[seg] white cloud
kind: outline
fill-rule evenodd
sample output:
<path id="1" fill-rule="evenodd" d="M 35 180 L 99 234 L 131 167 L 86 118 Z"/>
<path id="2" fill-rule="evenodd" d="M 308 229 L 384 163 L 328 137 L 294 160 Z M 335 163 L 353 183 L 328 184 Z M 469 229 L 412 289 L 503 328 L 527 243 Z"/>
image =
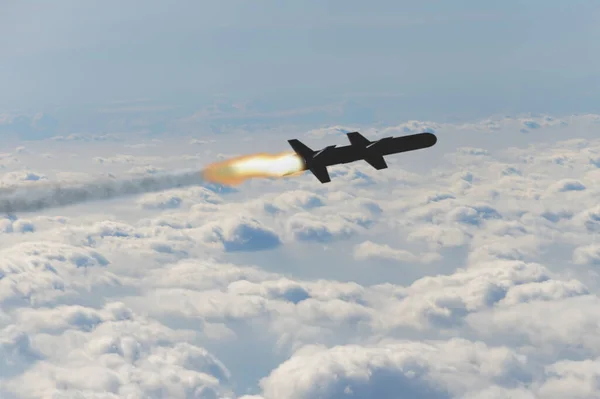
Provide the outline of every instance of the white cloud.
<path id="1" fill-rule="evenodd" d="M 22 219 L 5 218 L 0 220 L 0 233 L 24 233 L 31 232 L 35 231 L 35 224 L 30 221 Z"/>
<path id="2" fill-rule="evenodd" d="M 203 348 L 187 343 L 193 337 L 193 332 L 177 332 L 155 322 L 136 315 L 119 303 L 110 303 L 100 310 L 76 306 L 60 307 L 53 309 L 23 309 L 16 314 L 16 325 L 8 327 L 18 339 L 20 361 L 28 360 L 32 365 L 21 374 L 10 376 L 0 384 L 5 390 L 14 393 L 23 398 L 46 397 L 78 394 L 84 397 L 95 397 L 99 395 L 111 395 L 115 397 L 160 397 L 187 398 L 192 397 L 211 398 L 232 395 L 228 387 L 230 375 L 227 369 L 212 355 Z M 31 347 L 37 348 L 33 354 Z"/>
<path id="3" fill-rule="evenodd" d="M 42 180 L 47 180 L 46 176 L 40 173 L 31 171 L 13 171 L 15 172 L 10 172 L 3 175 L 1 181 L 1 185 L 13 186 L 17 184 L 22 183 L 36 182 Z"/>
<path id="4" fill-rule="evenodd" d="M 556 182 L 549 189 L 554 192 L 582 191 L 586 189 L 586 186 L 580 182 L 576 180 L 565 180 L 567 179 Z"/>
<path id="5" fill-rule="evenodd" d="M 208 140 L 196 139 L 192 139 L 191 141 L 190 139 L 190 144 L 199 144 L 201 145 L 213 143 L 216 141 L 214 140 Z"/>
<path id="6" fill-rule="evenodd" d="M 360 260 L 371 258 L 393 261 L 417 263 L 428 263 L 440 260 L 441 256 L 435 253 L 428 253 L 418 256 L 408 251 L 404 250 L 395 249 L 387 245 L 377 244 L 371 241 L 366 241 L 354 247 L 354 253 L 355 257 Z"/>
<path id="7" fill-rule="evenodd" d="M 595 265 L 600 264 L 600 244 L 593 244 L 576 248 L 573 254 L 573 261 L 577 264 L 593 264 Z"/>
<path id="8" fill-rule="evenodd" d="M 368 217 L 358 214 L 343 214 L 339 213 L 336 215 L 329 214 L 325 215 L 316 215 L 311 213 L 304 212 L 297 213 L 288 219 L 286 225 L 286 230 L 294 239 L 305 242 L 327 242 L 339 238 L 346 238 L 351 236 L 362 230 L 371 222 Z"/>
<path id="9" fill-rule="evenodd" d="M 528 377 L 527 360 L 507 348 L 493 348 L 481 343 L 474 343 L 458 339 L 445 342 L 390 342 L 374 346 L 306 347 L 296 352 L 291 359 L 282 364 L 261 382 L 266 399 L 285 398 L 293 399 L 323 397 L 330 398 L 341 398 L 351 396 L 357 398 L 396 398 L 400 392 L 408 397 L 421 398 L 444 398 L 459 397 L 467 392 L 480 390 L 496 384 L 515 385 Z"/>
<path id="10" fill-rule="evenodd" d="M 584 133 L 597 124 L 597 115 L 582 115 L 562 118 L 534 117 L 504 118 L 459 125 L 412 121 L 392 127 L 359 129 L 369 138 L 433 129 L 441 140 L 428 152 L 391 156 L 389 170 L 377 171 L 362 163 L 331 167 L 332 184 L 322 185 L 309 175 L 281 180 L 254 180 L 230 191 L 213 185 L 187 186 L 165 183 L 170 190 L 93 202 L 0 219 L 0 397 L 182 397 L 264 399 L 394 397 L 402 390 L 416 398 L 544 398 L 591 397 L 600 353 L 598 248 L 594 236 L 600 229 L 598 201 L 600 171 L 593 161 L 600 157 L 600 140 Z M 110 142 L 72 140 L 51 146 L 56 140 L 27 143 L 28 153 L 14 151 L 14 142 L 0 160 L 5 167 L 4 183 L 42 187 L 48 181 L 70 180 L 69 172 L 121 175 L 126 172 L 152 179 L 212 161 L 218 153 L 249 153 L 263 144 L 274 146 L 280 136 L 266 132 L 242 143 L 237 136 L 210 141 L 211 152 L 203 158 L 190 145 L 190 137 L 173 137 L 154 148 L 155 141 L 139 136 L 121 143 L 136 151 L 136 156 L 119 156 Z M 358 129 L 337 126 L 309 132 L 326 136 Z M 67 157 L 62 146 L 67 146 L 81 156 Z M 22 200 L 31 201 L 30 191 L 24 190 Z"/>
<path id="11" fill-rule="evenodd" d="M 230 251 L 234 252 L 272 249 L 277 247 L 281 244 L 281 240 L 275 231 L 265 226 L 256 219 L 250 218 L 243 216 L 233 216 L 216 221 L 210 222 L 197 229 L 199 233 L 193 233 L 201 238 L 204 243 L 221 247 L 226 251 Z"/>
<path id="12" fill-rule="evenodd" d="M 88 291 L 95 286 L 119 286 L 119 278 L 105 268 L 110 263 L 105 257 L 98 253 L 89 249 L 50 242 L 25 242 L 0 251 L 0 271 L 2 278 L 0 282 L 0 302 L 5 306 L 36 306 L 52 302 L 60 298 L 66 299 L 77 293 Z"/>
<path id="13" fill-rule="evenodd" d="M 316 129 L 310 131 L 306 134 L 310 137 L 322 138 L 330 136 L 339 136 L 345 138 L 345 134 L 356 130 L 358 129 L 347 128 L 340 126 L 331 127 Z"/>
<path id="14" fill-rule="evenodd" d="M 278 195 L 264 205 L 266 211 L 270 213 L 275 213 L 289 211 L 295 208 L 298 209 L 309 209 L 319 207 L 325 205 L 328 201 L 323 196 L 303 190 L 296 190 L 292 191 L 288 191 Z"/>
<path id="15" fill-rule="evenodd" d="M 93 158 L 95 161 L 101 164 L 145 164 L 155 162 L 160 160 L 160 157 L 156 156 L 149 157 L 120 154 L 106 158 L 100 157 Z"/>
<path id="16" fill-rule="evenodd" d="M 468 319 L 468 324 L 481 335 L 489 337 L 493 335 L 496 339 L 519 344 L 525 347 L 530 346 L 536 349 L 532 355 L 559 359 L 563 356 L 570 357 L 580 357 L 597 356 L 600 350 L 599 329 L 599 318 L 594 314 L 599 302 L 597 295 L 585 295 L 585 290 L 578 286 L 572 287 L 578 283 L 571 283 L 565 287 L 547 287 L 553 289 L 541 294 L 535 293 L 530 293 L 524 298 L 527 302 L 509 306 L 502 306 L 497 309 L 470 315 Z M 525 351 L 530 353 L 531 349 Z"/>
<path id="17" fill-rule="evenodd" d="M 570 398 L 577 399 L 590 398 L 597 395 L 597 381 L 600 374 L 600 360 L 598 358 L 582 361 L 561 361 L 551 365 L 546 368 L 547 379 L 544 384 L 540 387 L 539 392 L 540 396 L 544 397 L 561 398 Z"/>
<path id="18" fill-rule="evenodd" d="M 153 193 L 144 195 L 137 201 L 142 208 L 151 209 L 176 209 L 186 205 L 192 205 L 200 203 L 215 204 L 219 204 L 223 203 L 223 199 L 216 193 L 204 187 L 190 187 L 189 189 L 183 190 L 170 190 L 167 192 Z"/>
<path id="19" fill-rule="evenodd" d="M 86 142 L 93 142 L 116 141 L 120 141 L 119 136 L 112 134 L 72 134 L 65 136 L 55 136 L 50 139 L 59 142 L 68 142 L 72 141 L 79 142 L 77 141 Z"/>

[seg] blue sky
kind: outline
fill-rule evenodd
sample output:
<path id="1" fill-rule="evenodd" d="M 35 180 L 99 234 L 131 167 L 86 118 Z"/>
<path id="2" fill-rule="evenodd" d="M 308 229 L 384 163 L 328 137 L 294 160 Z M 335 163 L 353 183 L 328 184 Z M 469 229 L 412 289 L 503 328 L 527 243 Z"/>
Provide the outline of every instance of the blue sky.
<path id="1" fill-rule="evenodd" d="M 150 120 L 159 131 L 165 123 L 208 109 L 203 115 L 215 116 L 209 105 L 218 103 L 220 124 L 234 112 L 240 114 L 231 104 L 245 104 L 245 115 L 260 115 L 251 120 L 269 124 L 302 123 L 395 123 L 410 119 L 452 121 L 479 118 L 493 114 L 593 112 L 600 102 L 600 48 L 600 4 L 592 1 L 399 1 L 310 1 L 294 2 L 260 1 L 55 1 L 4 1 L 0 15 L 0 88 L 0 111 L 46 112 L 73 129 L 109 128 L 115 120 Z M 342 103 L 346 112 L 330 115 L 325 109 Z"/>

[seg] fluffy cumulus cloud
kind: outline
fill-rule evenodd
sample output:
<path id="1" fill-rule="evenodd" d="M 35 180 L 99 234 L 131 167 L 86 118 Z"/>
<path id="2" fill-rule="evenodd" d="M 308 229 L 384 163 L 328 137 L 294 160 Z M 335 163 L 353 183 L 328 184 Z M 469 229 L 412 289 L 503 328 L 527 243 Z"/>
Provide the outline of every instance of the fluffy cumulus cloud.
<path id="1" fill-rule="evenodd" d="M 432 398 L 449 398 L 479 391 L 496 385 L 517 386 L 520 382 L 531 378 L 531 373 L 527 368 L 527 359 L 506 347 L 489 347 L 483 343 L 475 343 L 459 339 L 451 339 L 446 341 L 431 341 L 413 342 L 407 341 L 387 342 L 376 345 L 348 345 L 331 347 L 308 346 L 299 350 L 288 360 L 261 381 L 265 398 L 312 398 L 317 397 L 340 398 L 348 397 L 365 398 L 395 398 L 399 397 Z"/>
<path id="2" fill-rule="evenodd" d="M 156 322 L 134 314 L 120 303 L 107 303 L 104 308 L 96 309 L 80 306 L 60 306 L 53 308 L 22 309 L 14 313 L 14 323 L 3 329 L 4 341 L 2 347 L 6 355 L 3 359 L 5 372 L 1 386 L 5 391 L 23 398 L 56 397 L 104 397 L 108 398 L 129 397 L 202 397 L 211 398 L 231 396 L 231 392 L 227 387 L 230 377 L 226 368 L 212 355 L 202 348 L 189 343 L 192 332 L 178 332 Z M 22 366 L 19 373 L 14 366 Z"/>
<path id="3" fill-rule="evenodd" d="M 160 140 L 142 136 L 115 140 L 75 134 L 23 143 L 0 149 L 0 203 L 34 204 L 2 217 L 0 227 L 0 398 L 195 398 L 218 399 L 465 398 L 472 399 L 597 398 L 600 372 L 600 240 L 600 210 L 597 200 L 600 190 L 600 116 L 578 115 L 569 117 L 534 116 L 493 119 L 461 124 L 410 121 L 396 126 L 365 128 L 362 133 L 373 138 L 429 131 L 439 136 L 433 149 L 389 157 L 389 169 L 377 171 L 362 163 L 331 167 L 332 183 L 323 186 L 310 174 L 279 180 L 253 180 L 234 189 L 203 183 L 196 170 L 226 153 L 245 153 L 270 148 L 279 136 L 266 132 L 249 143 L 226 135 Z M 74 173 L 108 176 L 111 182 L 126 174 L 141 183 L 158 182 L 163 191 L 129 190 L 127 196 L 96 197 L 61 208 L 38 207 L 40 189 L 72 178 Z M 354 127 L 336 126 L 307 132 L 304 139 L 316 148 L 324 141 L 339 140 Z M 0 121 L 4 129 L 51 129 L 49 120 L 4 115 Z M 170 171 L 189 171 L 184 182 L 172 181 Z"/>

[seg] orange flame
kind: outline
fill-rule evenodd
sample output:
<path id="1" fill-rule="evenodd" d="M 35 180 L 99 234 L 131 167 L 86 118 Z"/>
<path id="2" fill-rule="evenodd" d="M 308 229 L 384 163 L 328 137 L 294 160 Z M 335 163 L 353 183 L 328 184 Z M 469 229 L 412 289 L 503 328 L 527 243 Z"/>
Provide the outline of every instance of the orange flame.
<path id="1" fill-rule="evenodd" d="M 206 167 L 203 173 L 204 179 L 211 182 L 231 186 L 240 184 L 249 179 L 254 178 L 276 178 L 295 175 L 305 170 L 304 160 L 294 152 L 285 152 L 287 153 L 275 154 L 262 153 L 238 157 L 220 162 L 214 163 Z"/>

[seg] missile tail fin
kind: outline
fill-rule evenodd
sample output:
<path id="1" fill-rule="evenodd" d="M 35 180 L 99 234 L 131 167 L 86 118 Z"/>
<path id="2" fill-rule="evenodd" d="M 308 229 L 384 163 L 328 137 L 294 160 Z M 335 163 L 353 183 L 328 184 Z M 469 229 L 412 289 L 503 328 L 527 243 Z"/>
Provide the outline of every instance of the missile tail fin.
<path id="1" fill-rule="evenodd" d="M 306 161 L 312 158 L 315 152 L 315 151 L 310 148 L 303 143 L 296 139 L 290 139 L 292 140 L 288 140 L 288 142 L 294 151 L 299 155 Z"/>
<path id="2" fill-rule="evenodd" d="M 322 165 L 313 165 L 309 169 L 321 183 L 327 183 L 331 181 L 331 180 L 330 176 L 326 167 Z"/>

